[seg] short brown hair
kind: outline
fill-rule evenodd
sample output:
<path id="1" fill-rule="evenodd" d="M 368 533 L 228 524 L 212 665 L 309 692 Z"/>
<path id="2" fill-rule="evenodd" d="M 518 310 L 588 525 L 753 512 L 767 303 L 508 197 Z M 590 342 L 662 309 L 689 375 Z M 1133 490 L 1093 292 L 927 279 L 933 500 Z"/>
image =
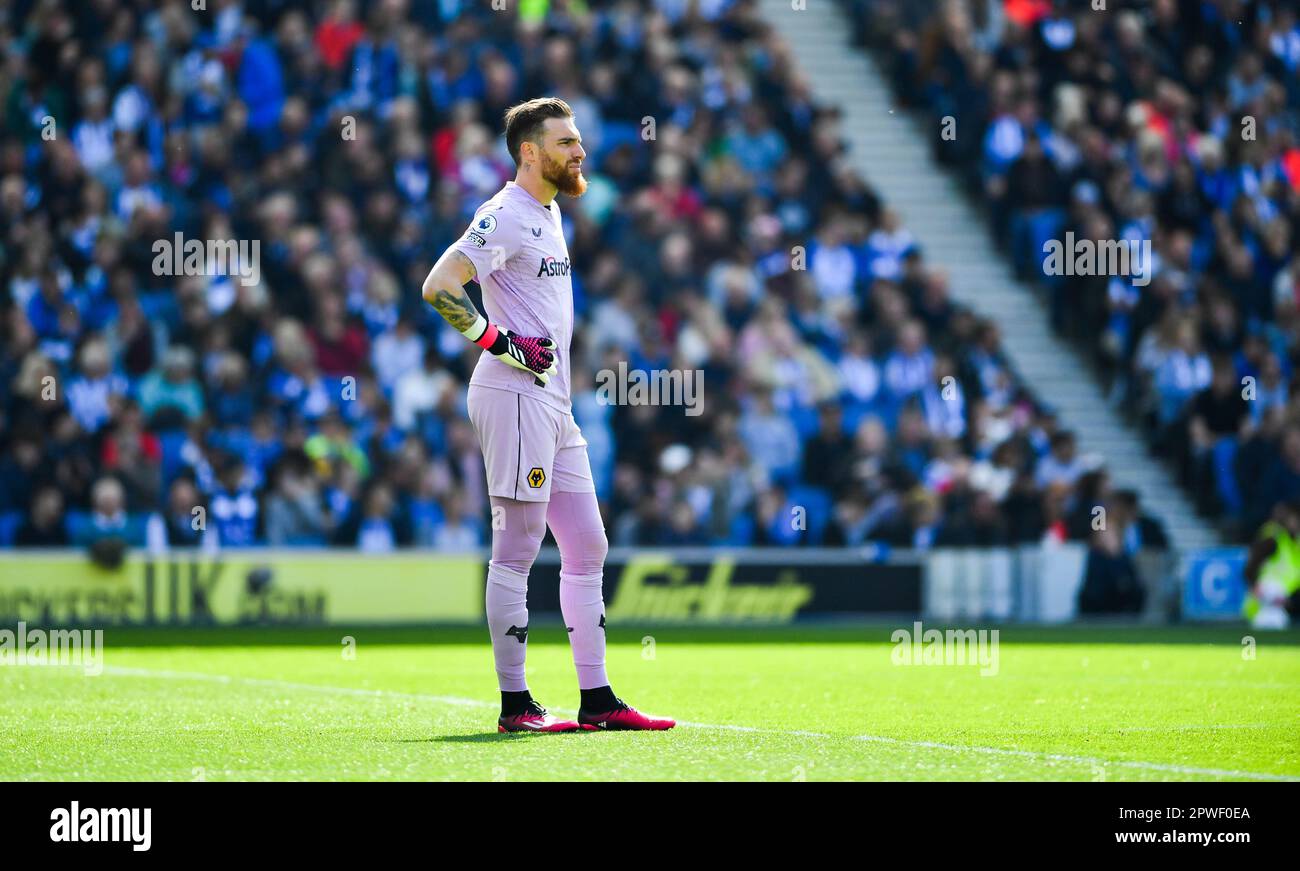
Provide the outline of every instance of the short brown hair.
<path id="1" fill-rule="evenodd" d="M 570 106 L 562 99 L 551 97 L 544 97 L 530 100 L 512 107 L 505 114 L 505 134 L 509 152 L 518 167 L 520 163 L 520 147 L 524 140 L 538 142 L 545 120 L 552 118 L 571 118 L 574 114 Z"/>

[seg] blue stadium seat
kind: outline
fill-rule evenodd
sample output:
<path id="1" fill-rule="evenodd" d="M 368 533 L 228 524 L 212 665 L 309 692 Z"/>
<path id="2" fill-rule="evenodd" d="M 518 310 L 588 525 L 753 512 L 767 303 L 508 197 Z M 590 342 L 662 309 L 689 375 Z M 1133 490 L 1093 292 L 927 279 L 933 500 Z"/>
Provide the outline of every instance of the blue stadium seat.
<path id="1" fill-rule="evenodd" d="M 251 431 L 245 428 L 228 428 L 211 433 L 211 444 L 221 450 L 241 456 L 247 456 L 250 452 L 252 441 Z"/>
<path id="2" fill-rule="evenodd" d="M 598 165 L 605 156 L 623 144 L 629 144 L 636 148 L 642 144 L 640 126 L 634 123 L 610 121 L 604 124 L 600 154 L 595 155 L 595 160 Z"/>
<path id="3" fill-rule="evenodd" d="M 166 430 L 157 433 L 160 443 L 162 452 L 161 471 L 164 487 L 170 484 L 181 470 L 184 465 L 181 458 L 181 451 L 187 439 L 187 433 L 183 430 Z"/>
<path id="4" fill-rule="evenodd" d="M 818 410 L 814 407 L 796 405 L 791 409 L 789 416 L 797 431 L 801 441 L 806 440 L 817 433 L 819 426 Z"/>
<path id="5" fill-rule="evenodd" d="M 753 544 L 755 535 L 755 525 L 753 517 L 747 513 L 741 513 L 733 518 L 727 539 L 717 544 L 733 546 L 745 546 Z"/>
<path id="6" fill-rule="evenodd" d="M 343 411 L 343 404 L 342 400 L 343 388 L 343 378 L 339 376 L 322 375 L 321 380 L 324 390 L 329 397 L 334 411 Z"/>
<path id="7" fill-rule="evenodd" d="M 845 404 L 843 408 L 842 421 L 843 433 L 851 437 L 855 434 L 863 419 L 870 416 L 879 414 L 875 404 L 851 401 Z"/>
<path id="8" fill-rule="evenodd" d="M 90 512 L 75 509 L 67 512 L 65 523 L 70 543 L 80 546 L 84 544 L 89 540 L 92 527 Z"/>
<path id="9" fill-rule="evenodd" d="M 25 517 L 24 512 L 15 512 L 0 513 L 0 547 L 12 547 L 18 530 L 22 525 Z"/>

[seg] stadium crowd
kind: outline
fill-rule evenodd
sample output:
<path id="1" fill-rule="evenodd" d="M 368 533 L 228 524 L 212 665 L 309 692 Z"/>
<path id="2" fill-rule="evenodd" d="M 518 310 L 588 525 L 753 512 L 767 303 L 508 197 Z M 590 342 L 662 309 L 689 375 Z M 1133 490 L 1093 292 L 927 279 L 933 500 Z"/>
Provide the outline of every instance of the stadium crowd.
<path id="1" fill-rule="evenodd" d="M 435 257 L 462 234 L 474 209 L 514 174 L 498 130 L 504 109 L 525 97 L 553 93 L 573 105 L 588 153 L 586 197 L 561 202 L 575 273 L 574 401 L 614 545 L 989 545 L 1087 536 L 1094 505 L 1113 508 L 1106 546 L 1116 559 L 1162 538 L 1131 492 L 1118 492 L 1047 408 L 1022 391 L 1001 353 L 998 327 L 949 301 L 949 275 L 930 267 L 903 225 L 848 165 L 835 110 L 817 105 L 780 36 L 757 19 L 752 0 L 523 3 L 517 15 L 455 0 L 335 0 L 314 13 L 274 0 L 210 0 L 202 12 L 181 1 L 15 0 L 1 16 L 0 253 L 0 545 L 90 545 L 109 538 L 152 547 L 279 545 L 481 547 L 490 523 L 480 455 L 465 412 L 466 381 L 479 352 L 423 304 L 417 289 Z M 704 372 L 701 415 L 673 406 L 603 404 L 596 374 L 619 366 Z M 256 281 L 230 274 L 164 275 L 153 244 L 179 234 L 194 240 L 258 240 Z M 1029 38 L 1010 57 L 1033 57 Z"/>
<path id="2" fill-rule="evenodd" d="M 1279 504 L 1300 498 L 1300 393 L 1293 382 L 1300 353 L 1300 36 L 1300 10 L 1289 0 L 1113 0 L 1097 10 L 1093 4 L 1019 0 L 914 4 L 893 1 L 842 0 L 855 17 L 857 38 L 884 57 L 900 100 L 940 118 L 954 116 L 959 135 L 934 141 L 938 158 L 962 170 L 973 192 L 988 205 L 991 228 L 1024 277 L 1039 282 L 1049 295 L 1055 328 L 1087 346 L 1112 390 L 1113 401 L 1146 425 L 1156 455 L 1170 458 L 1203 512 L 1219 521 L 1228 535 L 1250 535 Z M 1150 241 L 1153 261 L 1145 276 L 1045 274 L 1043 243 L 1071 234 L 1077 239 Z"/>

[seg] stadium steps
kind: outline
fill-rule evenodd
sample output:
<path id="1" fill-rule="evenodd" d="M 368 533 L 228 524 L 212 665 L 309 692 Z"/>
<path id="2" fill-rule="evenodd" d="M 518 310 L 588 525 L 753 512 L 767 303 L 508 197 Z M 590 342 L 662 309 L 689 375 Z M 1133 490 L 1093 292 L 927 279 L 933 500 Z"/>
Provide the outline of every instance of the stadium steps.
<path id="1" fill-rule="evenodd" d="M 953 299 L 1000 323 L 1007 355 L 1022 382 L 1057 411 L 1064 426 L 1076 432 L 1081 452 L 1103 457 L 1116 487 L 1131 487 L 1141 494 L 1145 510 L 1163 520 L 1174 545 L 1182 552 L 1223 543 L 1216 529 L 1197 515 L 1191 501 L 1168 470 L 1151 455 L 1144 437 L 1107 404 L 1103 391 L 1080 352 L 1052 334 L 1046 309 L 1032 288 L 1017 281 L 1009 264 L 989 242 L 986 220 L 965 195 L 954 177 L 931 159 L 928 141 L 935 133 L 895 104 L 886 79 L 869 58 L 850 44 L 851 24 L 835 4 L 814 1 L 804 10 L 793 10 L 789 0 L 759 0 L 760 13 L 789 43 L 793 60 L 807 78 L 817 100 L 843 108 L 843 134 L 850 143 L 850 159 L 890 208 L 896 209 L 930 261 L 949 270 Z"/>

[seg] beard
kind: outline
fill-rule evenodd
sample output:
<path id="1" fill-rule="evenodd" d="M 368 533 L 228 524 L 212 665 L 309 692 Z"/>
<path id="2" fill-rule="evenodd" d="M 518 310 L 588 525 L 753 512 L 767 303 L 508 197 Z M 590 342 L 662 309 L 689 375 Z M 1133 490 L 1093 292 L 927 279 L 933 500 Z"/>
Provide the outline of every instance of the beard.
<path id="1" fill-rule="evenodd" d="M 548 155 L 542 154 L 541 176 L 544 180 L 556 187 L 559 192 L 572 197 L 578 197 L 584 194 L 587 189 L 588 184 L 579 167 L 576 172 L 570 168 L 568 164 L 552 160 Z"/>

